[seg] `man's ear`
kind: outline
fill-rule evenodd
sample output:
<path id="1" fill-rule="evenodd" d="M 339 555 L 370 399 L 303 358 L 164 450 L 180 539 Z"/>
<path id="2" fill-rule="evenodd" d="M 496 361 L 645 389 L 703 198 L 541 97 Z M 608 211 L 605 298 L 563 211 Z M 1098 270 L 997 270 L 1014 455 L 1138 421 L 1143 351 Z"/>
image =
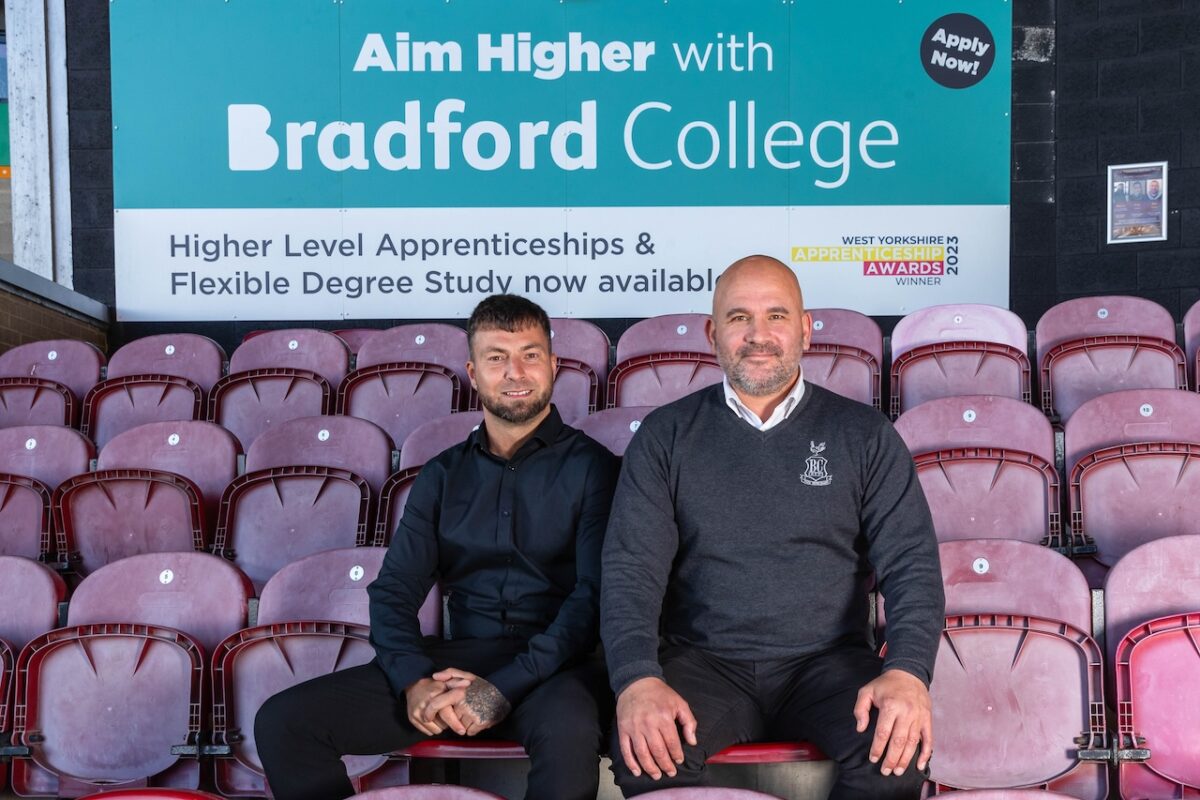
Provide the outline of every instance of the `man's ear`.
<path id="1" fill-rule="evenodd" d="M 476 381 L 475 366 L 473 360 L 469 360 L 466 364 L 466 371 L 472 387 L 473 389 L 478 390 Z"/>
<path id="2" fill-rule="evenodd" d="M 559 361 L 557 355 L 551 353 L 550 357 L 552 368 L 552 378 L 556 378 L 558 373 L 559 367 Z"/>
<path id="3" fill-rule="evenodd" d="M 813 328 L 813 322 L 811 314 L 807 311 L 804 311 L 802 319 L 802 349 L 805 353 L 809 350 L 811 343 Z"/>
<path id="4" fill-rule="evenodd" d="M 715 328 L 716 324 L 711 316 L 707 318 L 705 325 L 705 332 L 711 351 L 715 354 L 716 350 L 715 341 Z"/>

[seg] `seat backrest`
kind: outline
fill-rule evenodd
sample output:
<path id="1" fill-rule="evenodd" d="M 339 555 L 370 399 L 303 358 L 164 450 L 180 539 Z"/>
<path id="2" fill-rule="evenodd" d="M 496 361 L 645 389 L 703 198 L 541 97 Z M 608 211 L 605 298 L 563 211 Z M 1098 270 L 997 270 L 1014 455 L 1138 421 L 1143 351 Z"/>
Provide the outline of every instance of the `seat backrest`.
<path id="1" fill-rule="evenodd" d="M 399 466 L 401 470 L 422 465 L 446 449 L 465 440 L 483 421 L 483 413 L 476 411 L 451 414 L 425 423 L 416 428 L 403 443 L 400 454 Z"/>
<path id="2" fill-rule="evenodd" d="M 333 331 L 347 346 L 353 354 L 357 354 L 363 342 L 370 336 L 378 332 L 378 328 L 353 328 L 349 329 L 338 329 Z"/>
<path id="3" fill-rule="evenodd" d="M 952 793 L 955 800 L 1015 800 L 1072 800 L 1072 795 L 1038 789 L 987 789 L 983 790 L 969 790 Z"/>
<path id="4" fill-rule="evenodd" d="M 33 425 L 0 429 L 0 472 L 33 478 L 45 484 L 51 491 L 68 478 L 87 471 L 95 454 L 91 442 L 75 430 L 59 426 Z"/>
<path id="5" fill-rule="evenodd" d="M 1074 412 L 1065 424 L 1065 463 L 1068 479 L 1080 459 L 1099 450 L 1126 444 L 1146 442 L 1183 442 L 1200 443 L 1200 394 L 1172 389 L 1130 389 L 1105 394 L 1087 401 Z"/>
<path id="6" fill-rule="evenodd" d="M 655 316 L 635 323 L 622 334 L 617 343 L 616 358 L 618 363 L 641 356 L 659 353 L 680 352 L 712 354 L 712 348 L 707 339 L 706 324 L 711 315 L 694 313 Z"/>
<path id="7" fill-rule="evenodd" d="M 173 421 L 149 423 L 119 434 L 103 447 L 97 463 L 97 469 L 142 469 L 163 471 L 181 475 L 191 481 L 201 492 L 210 523 L 215 522 L 215 512 L 219 505 L 224 488 L 236 477 L 241 449 L 236 437 L 216 424 L 200 421 Z"/>
<path id="8" fill-rule="evenodd" d="M 253 596 L 253 589 L 247 577 L 234 565 L 222 558 L 202 552 L 168 552 L 135 555 L 105 565 L 88 575 L 74 591 L 68 609 L 68 625 L 83 625 L 102 623 L 134 623 L 170 627 L 188 634 L 198 641 L 207 653 L 212 653 L 221 641 L 246 625 L 249 598 Z"/>
<path id="9" fill-rule="evenodd" d="M 1035 334 L 1038 365 L 1042 364 L 1046 354 L 1057 345 L 1090 337 L 1116 335 L 1143 336 L 1175 341 L 1175 323 L 1169 311 L 1154 301 L 1132 296 L 1094 296 L 1063 301 L 1047 310 L 1036 323 Z"/>
<path id="10" fill-rule="evenodd" d="M 947 342 L 987 342 L 1005 345 L 1026 353 L 1028 337 L 1023 321 L 1011 311 L 995 306 L 980 304 L 948 304 L 921 309 L 902 318 L 894 328 L 891 338 L 891 351 L 894 359 L 915 348 Z"/>
<path id="11" fill-rule="evenodd" d="M 257 624 L 264 625 L 303 620 L 327 620 L 369 626 L 369 600 L 365 589 L 377 576 L 388 549 L 380 547 L 354 547 L 320 552 L 289 563 L 273 575 L 264 586 L 259 600 Z"/>
<path id="12" fill-rule="evenodd" d="M 108 363 L 107 375 L 108 379 L 137 375 L 155 374 L 182 377 L 200 386 L 207 393 L 221 377 L 226 354 L 217 342 L 205 336 L 187 333 L 172 333 L 149 336 L 129 342 L 114 353 Z"/>
<path id="13" fill-rule="evenodd" d="M 1086 577 L 1070 559 L 1047 548 L 1025 542 L 996 539 L 976 539 L 942 542 L 938 547 L 946 599 L 946 614 L 950 616 L 976 614 L 1010 614 L 1060 620 L 1084 631 L 1091 631 L 1091 596 Z"/>
<path id="14" fill-rule="evenodd" d="M 570 318 L 551 318 L 552 350 L 557 357 L 576 360 L 588 365 L 595 372 L 599 385 L 603 386 L 607 379 L 610 342 L 604 331 L 594 324 L 585 320 Z"/>
<path id="15" fill-rule="evenodd" d="M 246 455 L 246 471 L 251 472 L 274 467 L 295 466 L 324 466 L 348 470 L 366 479 L 376 497 L 391 471 L 391 441 L 385 432 L 369 421 L 346 416 L 318 416 L 293 419 L 268 429 L 254 440 Z"/>
<path id="16" fill-rule="evenodd" d="M 0 615 L 0 640 L 6 641 L 17 652 L 37 636 L 58 626 L 58 604 L 65 599 L 67 588 L 62 578 L 44 565 L 25 558 L 10 556 L 0 556 Z M 7 699 L 0 696 L 0 705 Z"/>
<path id="17" fill-rule="evenodd" d="M 655 409 L 654 407 L 632 406 L 604 410 L 587 416 L 575 423 L 575 427 L 605 446 L 617 456 L 622 456 L 645 416 Z"/>
<path id="18" fill-rule="evenodd" d="M 342 340 L 331 332 L 313 329 L 286 329 L 265 332 L 244 340 L 230 357 L 229 374 L 259 369 L 278 368 L 306 370 L 321 375 L 335 392 L 348 371 L 350 360 L 350 350 Z"/>
<path id="19" fill-rule="evenodd" d="M 1200 301 L 1196 301 L 1186 313 L 1183 320 L 1184 337 L 1187 365 L 1191 377 L 1193 390 L 1198 388 L 1197 367 L 1197 356 L 1200 351 Z"/>
<path id="20" fill-rule="evenodd" d="M 870 318 L 857 312 L 844 309 L 811 309 L 810 313 L 813 319 L 810 345 L 802 359 L 805 380 L 868 405 L 881 409 L 881 373 L 883 361 L 883 337 L 878 325 Z"/>
<path id="21" fill-rule="evenodd" d="M 499 796 L 478 789 L 447 785 L 411 785 L 409 786 L 395 786 L 372 790 L 354 795 L 354 800 L 503 800 Z"/>
<path id="22" fill-rule="evenodd" d="M 1036 455 L 1051 466 L 1055 463 L 1054 432 L 1048 420 L 1032 405 L 1011 398 L 983 395 L 968 395 L 930 400 L 905 411 L 895 422 L 896 429 L 914 455 L 958 448 L 1003 448 Z"/>
<path id="23" fill-rule="evenodd" d="M 106 363 L 104 353 L 92 344 L 76 340 L 56 339 L 28 343 L 12 348 L 0 355 L 0 377 L 31 377 L 54 381 L 67 387 L 81 401 L 89 389 L 100 380 L 101 370 Z"/>
<path id="24" fill-rule="evenodd" d="M 878 369 L 883 367 L 883 336 L 878 324 L 870 317 L 852 310 L 835 308 L 808 309 L 813 321 L 811 344 L 838 345 L 852 347 L 870 354 L 875 360 Z"/>
<path id="25" fill-rule="evenodd" d="M 436 364 L 449 368 L 458 376 L 464 391 L 471 386 L 465 366 L 469 358 L 466 330 L 446 323 L 420 323 L 401 325 L 377 332 L 366 338 L 360 346 L 357 356 L 356 367 L 361 368 L 382 364 L 404 362 L 422 362 Z"/>
<path id="26" fill-rule="evenodd" d="M 1200 535 L 1181 535 L 1162 538 L 1143 544 L 1124 555 L 1107 574 L 1105 585 L 1105 635 L 1108 655 L 1111 663 L 1121 639 L 1134 628 L 1151 620 L 1173 614 L 1200 611 Z"/>

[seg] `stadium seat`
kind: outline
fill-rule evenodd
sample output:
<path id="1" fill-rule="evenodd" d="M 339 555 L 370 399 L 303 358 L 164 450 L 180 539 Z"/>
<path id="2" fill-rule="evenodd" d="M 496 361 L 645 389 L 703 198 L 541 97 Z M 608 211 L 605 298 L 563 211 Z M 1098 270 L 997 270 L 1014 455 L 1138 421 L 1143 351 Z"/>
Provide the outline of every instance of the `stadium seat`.
<path id="1" fill-rule="evenodd" d="M 558 360 L 558 370 L 555 379 L 552 399 L 565 422 L 573 425 L 585 416 L 596 411 L 601 404 L 601 393 L 607 378 L 608 368 L 609 340 L 602 330 L 592 323 L 583 320 L 557 318 L 551 320 L 552 349 Z"/>
<path id="2" fill-rule="evenodd" d="M 1183 322 L 1185 349 L 1185 355 L 1188 369 L 1191 375 L 1191 385 L 1194 390 L 1200 391 L 1200 353 L 1200 301 L 1197 301 L 1185 314 Z"/>
<path id="3" fill-rule="evenodd" d="M 363 792 L 355 795 L 353 800 L 504 800 L 500 796 L 472 788 L 448 785 L 416 785 L 390 787 Z"/>
<path id="4" fill-rule="evenodd" d="M 930 507 L 939 540 L 986 538 L 1005 538 L 1044 544 L 1066 553 L 1069 549 L 1062 535 L 1059 476 L 1055 468 L 1055 435 L 1046 417 L 1030 404 L 1004 397 L 974 395 L 940 398 L 923 403 L 902 413 L 894 425 L 914 456 L 917 472 Z"/>
<path id="5" fill-rule="evenodd" d="M 18 556 L 38 560 L 48 560 L 56 548 L 52 523 L 52 496 L 58 485 L 72 476 L 88 471 L 94 452 L 91 443 L 75 430 L 61 426 L 33 425 L 0 429 L 0 555 Z"/>
<path id="6" fill-rule="evenodd" d="M 756 791 L 744 789 L 709 787 L 680 787 L 653 791 L 638 796 L 650 800 L 781 800 L 775 796 Z"/>
<path id="7" fill-rule="evenodd" d="M 197 420 L 206 418 L 204 399 L 222 375 L 226 354 L 215 341 L 201 335 L 178 333 L 151 336 L 136 340 L 118 349 L 109 360 L 106 379 L 92 388 L 84 400 L 81 429 L 100 449 L 118 433 L 149 422 L 173 420 Z"/>
<path id="8" fill-rule="evenodd" d="M 58 623 L 58 604 L 66 598 L 66 584 L 60 576 L 47 567 L 24 558 L 0 555 L 0 607 L 5 611 L 0 617 L 0 639 L 11 647 L 14 656 L 33 638 L 56 627 Z M 6 700 L 6 696 L 0 692 L 0 704 Z M 0 724 L 4 720 L 0 714 Z"/>
<path id="9" fill-rule="evenodd" d="M 349 329 L 338 329 L 333 331 L 347 346 L 352 354 L 357 354 L 363 342 L 370 336 L 378 332 L 378 328 L 353 328 Z"/>
<path id="10" fill-rule="evenodd" d="M 77 426 L 83 398 L 100 379 L 105 362 L 105 355 L 91 343 L 61 339 L 33 342 L 9 349 L 0 355 L 0 428 L 36 424 Z"/>
<path id="11" fill-rule="evenodd" d="M 468 359 L 466 333 L 460 328 L 444 324 L 403 325 L 377 332 L 363 342 L 357 357 L 357 368 L 345 381 L 338 398 L 338 413 L 370 420 L 386 431 L 398 449 L 414 429 L 425 422 L 470 406 L 470 383 L 464 367 Z"/>
<path id="12" fill-rule="evenodd" d="M 575 423 L 575 427 L 605 446 L 617 456 L 622 456 L 645 416 L 655 409 L 652 407 L 624 407 L 604 410 L 590 415 Z"/>
<path id="13" fill-rule="evenodd" d="M 609 373 L 606 407 L 643 406 L 659 406 L 673 401 L 702 388 L 722 381 L 723 375 L 708 341 L 705 326 L 709 317 L 705 314 L 674 314 L 653 317 L 636 323 L 626 330 L 617 343 L 616 356 L 617 363 Z"/>
<path id="14" fill-rule="evenodd" d="M 883 337 L 879 326 L 869 317 L 854 311 L 830 308 L 809 310 L 813 320 L 813 330 L 809 349 L 805 353 L 802 360 L 805 380 L 881 410 L 881 370 L 883 362 Z"/>
<path id="15" fill-rule="evenodd" d="M 1070 800 L 1071 796 L 1056 792 L 1037 789 L 997 789 L 993 790 L 970 790 L 952 793 L 954 800 Z"/>
<path id="16" fill-rule="evenodd" d="M 114 787 L 143 785 L 193 789 L 198 787 L 205 676 L 204 644 L 211 646 L 244 623 L 250 587 L 245 577 L 225 561 L 203 553 L 166 553 L 132 557 L 96 570 L 77 587 L 68 609 L 68 626 L 37 637 L 21 652 L 12 744 L 28 749 L 13 762 L 12 787 L 23 796 L 75 797 Z"/>
<path id="17" fill-rule="evenodd" d="M 389 478 L 381 492 L 374 544 L 386 547 L 401 516 L 412 483 L 421 468 L 427 461 L 448 448 L 463 441 L 481 424 L 483 416 L 481 411 L 452 414 L 425 423 L 412 432 L 405 441 L 401 450 L 398 471 Z"/>
<path id="18" fill-rule="evenodd" d="M 1093 585 L 1098 587 L 1101 574 L 1137 545 L 1166 536 L 1200 532 L 1200 478 L 1194 466 L 1200 451 L 1200 394 L 1170 389 L 1132 389 L 1106 394 L 1085 402 L 1067 421 L 1065 435 L 1065 462 L 1069 479 L 1071 523 L 1078 556 L 1091 556 L 1080 564 L 1093 575 Z"/>
<path id="19" fill-rule="evenodd" d="M 83 800 L 223 800 L 220 796 L 196 790 L 154 789 L 134 789 L 107 791 L 100 794 L 90 795 Z"/>
<path id="20" fill-rule="evenodd" d="M 352 472 L 366 480 L 376 498 L 391 472 L 392 450 L 390 438 L 377 426 L 366 420 L 341 416 L 319 416 L 293 419 L 274 427 L 257 438 L 246 453 L 246 472 L 252 472 L 276 467 L 297 466 L 334 467 Z"/>
<path id="21" fill-rule="evenodd" d="M 1030 398 L 1030 366 L 1027 354 L 1028 335 L 1023 322 L 1015 313 L 999 307 L 979 304 L 951 304 L 931 307 L 911 313 L 898 322 L 891 336 L 891 411 L 894 418 L 905 411 L 929 400 L 958 395 L 996 395 L 1029 402 Z"/>
<path id="22" fill-rule="evenodd" d="M 1069 300 L 1050 308 L 1039 320 L 1035 329 L 1043 412 L 1065 423 L 1084 402 L 1101 394 L 1126 389 L 1183 389 L 1187 387 L 1184 353 L 1176 344 L 1174 319 L 1167 310 L 1153 301 L 1129 296 L 1103 296 Z"/>
<path id="23" fill-rule="evenodd" d="M 210 395 L 208 417 L 236 435 L 245 450 L 262 431 L 289 419 L 333 413 L 337 390 L 348 370 L 351 353 L 344 343 L 331 332 L 309 329 L 288 329 L 266 332 L 243 341 L 230 357 L 229 374 L 216 384 Z"/>
<path id="24" fill-rule="evenodd" d="M 146 424 L 117 435 L 101 451 L 97 464 L 99 470 L 125 470 L 148 469 L 182 476 L 194 484 L 200 495 L 205 513 L 206 533 L 214 532 L 223 490 L 238 474 L 238 457 L 241 453 L 240 445 L 233 435 L 216 424 L 202 421 L 169 421 Z"/>

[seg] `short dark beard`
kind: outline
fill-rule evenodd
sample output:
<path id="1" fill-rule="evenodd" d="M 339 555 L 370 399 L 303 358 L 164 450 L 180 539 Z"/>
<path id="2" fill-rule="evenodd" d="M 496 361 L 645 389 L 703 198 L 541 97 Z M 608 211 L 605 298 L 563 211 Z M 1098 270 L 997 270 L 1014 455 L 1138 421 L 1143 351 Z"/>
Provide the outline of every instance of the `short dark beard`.
<path id="1" fill-rule="evenodd" d="M 533 394 L 528 400 L 510 405 L 506 405 L 494 398 L 480 393 L 480 402 L 487 411 L 499 418 L 509 423 L 518 425 L 531 421 L 544 411 L 550 402 L 553 390 L 552 386 L 541 395 Z"/>
<path id="2" fill-rule="evenodd" d="M 731 386 L 745 395 L 759 397 L 771 395 L 783 388 L 794 378 L 798 369 L 799 360 L 797 360 L 797 370 L 789 370 L 788 365 L 783 359 L 784 354 L 781 348 L 772 345 L 764 347 L 756 348 L 745 346 L 739 349 L 734 358 L 720 348 L 716 348 L 717 359 Z M 763 379 L 750 379 L 742 368 L 741 358 L 757 353 L 767 353 L 781 358 L 779 367 Z"/>

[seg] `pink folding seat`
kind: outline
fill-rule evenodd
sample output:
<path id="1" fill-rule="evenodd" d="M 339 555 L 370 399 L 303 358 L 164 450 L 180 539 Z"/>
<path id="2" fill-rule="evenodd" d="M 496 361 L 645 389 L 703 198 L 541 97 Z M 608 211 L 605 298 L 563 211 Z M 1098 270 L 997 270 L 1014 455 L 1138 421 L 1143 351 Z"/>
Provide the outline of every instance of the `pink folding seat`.
<path id="1" fill-rule="evenodd" d="M 1085 402 L 1067 421 L 1065 436 L 1065 462 L 1070 484 L 1071 525 L 1076 542 L 1084 542 L 1073 551 L 1079 556 L 1092 556 L 1081 565 L 1093 575 L 1093 585 L 1099 587 L 1103 572 L 1139 544 L 1166 536 L 1200 532 L 1200 473 L 1193 467 L 1200 450 L 1200 394 L 1170 389 L 1133 389 L 1106 394 Z"/>
<path id="2" fill-rule="evenodd" d="M 369 599 L 365 588 L 375 579 L 386 555 L 386 548 L 364 547 L 340 549 L 318 553 L 288 564 L 271 577 L 261 592 L 256 628 L 231 637 L 221 651 L 232 653 L 232 661 L 218 665 L 217 709 L 214 739 L 229 743 L 231 757 L 216 760 L 217 783 L 223 793 L 241 796 L 264 796 L 265 783 L 254 740 L 254 719 L 263 702 L 275 693 L 322 672 L 294 676 L 287 672 L 285 663 L 268 651 L 272 635 L 279 633 L 279 644 L 290 654 L 312 647 L 328 655 L 326 634 L 309 635 L 303 632 L 316 621 L 354 625 L 353 633 L 369 627 Z M 423 629 L 435 634 L 440 631 L 441 599 L 435 589 L 419 613 Z M 350 770 L 360 782 L 364 774 L 376 772 L 386 761 L 381 757 L 356 757 Z M 355 658 L 365 654 L 353 636 L 349 637 Z M 320 668 L 319 660 L 303 662 L 313 669 Z"/>
<path id="3" fill-rule="evenodd" d="M 240 445 L 233 435 L 219 426 L 208 422 L 187 420 L 149 423 L 117 435 L 102 449 L 97 464 L 99 470 L 131 470 L 146 469 L 178 475 L 190 481 L 198 490 L 204 510 L 205 531 L 211 533 L 214 529 L 223 490 L 238 475 L 238 457 L 241 453 Z"/>
<path id="4" fill-rule="evenodd" d="M 364 342 L 357 356 L 357 368 L 345 381 L 338 399 L 338 413 L 369 420 L 384 429 L 397 447 L 422 423 L 467 407 L 470 385 L 464 368 L 468 357 L 465 330 L 445 324 L 403 325 L 375 333 Z"/>
<path id="5" fill-rule="evenodd" d="M 752 790 L 714 787 L 680 787 L 653 791 L 638 796 L 652 800 L 781 800 L 775 796 Z"/>
<path id="6" fill-rule="evenodd" d="M 72 429 L 60 426 L 33 425 L 0 429 L 0 555 L 10 555 L 39 560 L 48 560 L 56 547 L 52 526 L 52 496 L 59 484 L 71 477 L 88 470 L 95 451 L 88 439 Z"/>
<path id="7" fill-rule="evenodd" d="M 809 310 L 813 320 L 813 330 L 809 349 L 805 353 L 802 360 L 805 380 L 881 410 L 881 366 L 883 362 L 883 337 L 879 326 L 869 317 L 851 310 L 827 308 Z"/>
<path id="8" fill-rule="evenodd" d="M 48 567 L 21 557 L 0 556 L 0 607 L 5 611 L 0 617 L 0 640 L 8 644 L 15 656 L 31 639 L 56 627 L 58 619 L 58 604 L 66 598 L 66 585 L 62 578 Z M 5 702 L 7 696 L 0 692 L 0 704 Z M 0 713 L 0 725 L 4 716 Z"/>
<path id="9" fill-rule="evenodd" d="M 200 735 L 205 697 L 205 642 L 211 647 L 244 623 L 250 588 L 245 577 L 224 560 L 203 553 L 164 553 L 132 557 L 97 570 L 77 587 L 68 611 L 68 627 L 39 636 L 24 649 L 20 659 L 13 744 L 27 749 L 12 765 L 13 788 L 22 796 L 80 796 L 111 787 L 143 785 L 195 789 L 199 782 Z"/>
<path id="10" fill-rule="evenodd" d="M 1186 312 L 1183 321 L 1186 360 L 1189 373 L 1191 374 L 1191 387 L 1200 392 L 1200 365 L 1200 300 Z"/>
<path id="11" fill-rule="evenodd" d="M 81 430 L 102 448 L 116 434 L 148 422 L 172 420 L 197 420 L 206 418 L 204 398 L 222 376 L 225 353 L 215 341 L 197 334 L 178 333 L 151 336 L 136 340 L 118 349 L 108 363 L 107 378 L 89 391 L 84 402 Z"/>
<path id="12" fill-rule="evenodd" d="M 482 412 L 474 411 L 448 415 L 425 423 L 412 432 L 404 442 L 400 455 L 398 471 L 387 480 L 381 492 L 374 543 L 380 546 L 386 546 L 402 514 L 411 485 L 422 467 L 426 462 L 446 449 L 465 440 L 481 424 L 483 417 Z"/>
<path id="13" fill-rule="evenodd" d="M 1030 365 L 1026 352 L 1028 337 L 1024 324 L 1016 314 L 1000 307 L 978 304 L 951 304 L 931 307 L 911 313 L 899 321 L 892 334 L 891 409 L 893 417 L 928 400 L 959 395 L 998 395 L 1028 402 L 1030 398 Z"/>
<path id="14" fill-rule="evenodd" d="M 608 409 L 589 415 L 575 423 L 575 427 L 605 446 L 617 456 L 622 456 L 645 416 L 655 409 L 652 407 L 623 407 Z"/>
<path id="15" fill-rule="evenodd" d="M 0 427 L 40 424 L 74 426 L 78 423 L 82 399 L 100 379 L 105 362 L 104 352 L 92 344 L 74 340 L 61 339 L 33 342 L 12 348 L 0 355 Z"/>
<path id="16" fill-rule="evenodd" d="M 362 792 L 354 796 L 355 800 L 504 800 L 500 796 L 474 788 L 448 785 L 413 785 L 411 786 L 396 786 Z"/>
<path id="17" fill-rule="evenodd" d="M 633 324 L 618 340 L 615 365 L 609 375 L 606 407 L 631 406 L 657 406 L 666 404 L 712 384 L 721 382 L 723 375 L 707 338 L 705 327 L 709 316 L 705 314 L 673 314 L 653 317 Z"/>
<path id="18" fill-rule="evenodd" d="M 1102 394 L 1125 389 L 1187 388 L 1184 352 L 1176 345 L 1174 320 L 1167 310 L 1153 301 L 1127 296 L 1104 296 L 1069 300 L 1052 307 L 1039 320 L 1035 329 L 1043 411 L 1066 422 L 1085 401 Z"/>
<path id="19" fill-rule="evenodd" d="M 551 320 L 552 349 L 558 360 L 558 370 L 555 379 L 552 399 L 565 422 L 572 425 L 585 416 L 596 411 L 601 403 L 601 390 L 607 378 L 608 368 L 609 339 L 599 327 L 585 320 L 557 318 Z"/>
<path id="20" fill-rule="evenodd" d="M 216 383 L 210 395 L 208 418 L 233 432 L 245 449 L 262 431 L 289 419 L 333 413 L 335 393 L 349 369 L 350 351 L 342 340 L 330 332 L 311 329 L 289 329 L 265 332 L 243 341 L 230 357 L 229 374 Z"/>
<path id="21" fill-rule="evenodd" d="M 1028 403 L 1003 397 L 974 395 L 934 399 L 907 410 L 895 421 L 896 428 L 914 456 L 918 476 L 930 506 L 938 539 L 1006 538 L 1044 544 L 1066 553 L 1069 549 L 1062 534 L 1059 478 L 1055 466 L 1054 432 L 1044 415 Z"/>
<path id="22" fill-rule="evenodd" d="M 1200 727 L 1200 571 L 1196 557 L 1200 535 L 1163 538 L 1132 550 L 1110 571 L 1105 588 L 1106 633 L 1113 660 L 1118 716 L 1118 772 L 1121 798 L 1152 800 L 1200 796 L 1200 749 L 1195 734 Z"/>
<path id="23" fill-rule="evenodd" d="M 954 800 L 1068 800 L 1072 796 L 1039 789 L 998 789 L 996 790 L 971 790 L 953 793 Z"/>
<path id="24" fill-rule="evenodd" d="M 357 354 L 363 342 L 370 336 L 378 332 L 378 328 L 352 328 L 348 329 L 338 329 L 333 331 L 347 346 L 353 354 Z"/>
<path id="25" fill-rule="evenodd" d="M 219 796 L 197 790 L 137 788 L 124 790 L 106 791 L 101 794 L 90 795 L 85 800 L 137 800 L 223 800 Z"/>
<path id="26" fill-rule="evenodd" d="M 374 497 L 378 495 L 391 472 L 392 458 L 391 440 L 385 432 L 371 422 L 353 417 L 335 416 L 316 416 L 290 420 L 263 433 L 250 447 L 246 456 L 246 473 L 279 467 L 298 466 L 334 467 L 352 472 L 366 480 Z"/>

